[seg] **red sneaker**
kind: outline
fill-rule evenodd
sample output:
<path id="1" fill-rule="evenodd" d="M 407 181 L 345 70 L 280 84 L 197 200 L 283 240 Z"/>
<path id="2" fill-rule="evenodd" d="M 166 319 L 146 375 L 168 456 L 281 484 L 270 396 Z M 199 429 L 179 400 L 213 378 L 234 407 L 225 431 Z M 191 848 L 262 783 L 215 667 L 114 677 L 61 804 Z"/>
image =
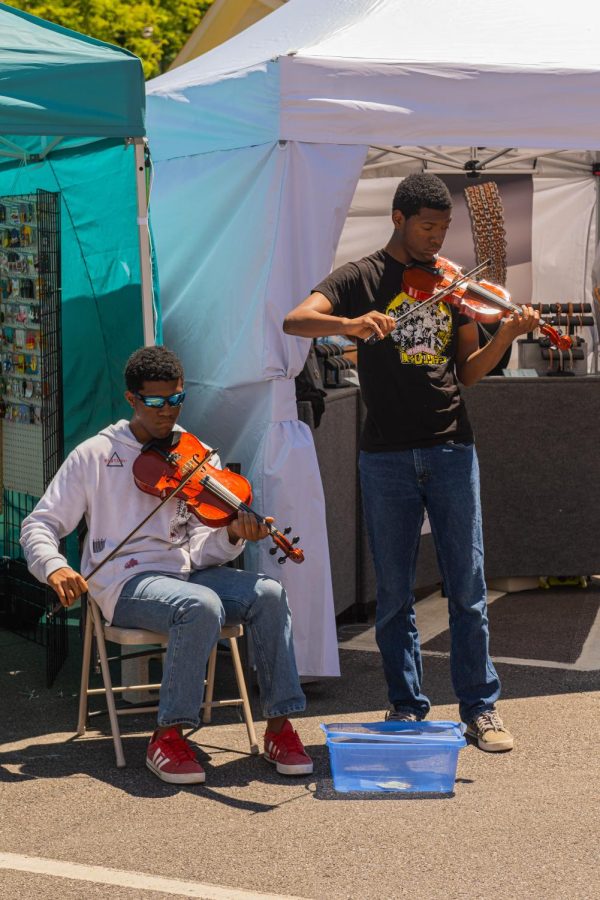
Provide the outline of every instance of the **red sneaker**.
<path id="1" fill-rule="evenodd" d="M 174 726 L 157 738 L 157 732 L 154 732 L 147 749 L 146 758 L 146 766 L 162 780 L 169 783 L 203 783 L 205 779 L 205 773 L 188 741 L 184 738 Z"/>
<path id="2" fill-rule="evenodd" d="M 275 733 L 267 730 L 264 736 L 264 758 L 275 765 L 279 773 L 285 775 L 298 775 L 309 774 L 313 772 L 313 762 L 306 752 L 301 740 L 288 719 L 279 733 Z"/>

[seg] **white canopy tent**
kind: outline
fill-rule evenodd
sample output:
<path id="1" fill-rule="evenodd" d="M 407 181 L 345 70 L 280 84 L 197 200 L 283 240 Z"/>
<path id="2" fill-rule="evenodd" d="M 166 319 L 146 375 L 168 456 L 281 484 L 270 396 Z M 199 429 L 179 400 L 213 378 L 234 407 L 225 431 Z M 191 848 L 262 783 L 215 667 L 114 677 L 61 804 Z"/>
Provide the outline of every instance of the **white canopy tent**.
<path id="1" fill-rule="evenodd" d="M 223 458 L 239 460 L 254 483 L 257 508 L 275 514 L 280 524 L 292 522 L 308 558 L 304 566 L 278 566 L 262 543 L 249 564 L 285 581 L 293 611 L 297 657 L 302 674 L 329 675 L 338 671 L 323 499 L 310 431 L 296 420 L 293 379 L 303 365 L 309 342 L 282 335 L 282 318 L 331 268 L 338 241 L 369 147 L 439 148 L 494 148 L 536 148 L 527 157 L 554 150 L 594 150 L 600 146 L 600 28 L 591 0 L 489 1 L 475 10 L 470 0 L 457 0 L 450 6 L 442 0 L 327 0 L 290 0 L 285 6 L 218 48 L 148 83 L 147 127 L 156 168 L 152 210 L 161 282 L 165 342 L 182 354 L 190 393 L 184 423 L 221 448 Z"/>

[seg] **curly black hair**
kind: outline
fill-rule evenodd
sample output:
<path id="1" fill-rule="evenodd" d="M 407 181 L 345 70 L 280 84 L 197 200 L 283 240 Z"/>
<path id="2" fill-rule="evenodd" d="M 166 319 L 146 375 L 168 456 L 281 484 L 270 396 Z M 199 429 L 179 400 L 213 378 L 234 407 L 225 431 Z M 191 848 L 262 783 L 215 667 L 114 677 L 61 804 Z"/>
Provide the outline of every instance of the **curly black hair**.
<path id="1" fill-rule="evenodd" d="M 397 209 L 407 218 L 417 214 L 422 207 L 439 210 L 448 210 L 452 208 L 452 199 L 446 184 L 437 176 L 430 173 L 414 173 L 409 175 L 400 182 L 395 193 L 392 206 L 393 210 Z"/>
<path id="2" fill-rule="evenodd" d="M 124 375 L 127 389 L 132 392 L 140 391 L 145 381 L 171 381 L 183 379 L 183 367 L 176 354 L 162 346 L 141 347 L 131 354 L 126 364 Z"/>

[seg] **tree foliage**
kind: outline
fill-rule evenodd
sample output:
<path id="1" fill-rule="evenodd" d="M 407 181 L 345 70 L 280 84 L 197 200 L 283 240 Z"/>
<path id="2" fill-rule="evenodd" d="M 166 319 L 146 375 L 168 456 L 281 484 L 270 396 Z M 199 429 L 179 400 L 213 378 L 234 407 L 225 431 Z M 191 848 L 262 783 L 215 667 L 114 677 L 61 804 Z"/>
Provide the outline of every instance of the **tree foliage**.
<path id="1" fill-rule="evenodd" d="M 7 4 L 62 26 L 112 44 L 125 48 L 141 58 L 146 78 L 151 78 L 166 70 L 214 0 L 107 0 L 4 0 Z"/>

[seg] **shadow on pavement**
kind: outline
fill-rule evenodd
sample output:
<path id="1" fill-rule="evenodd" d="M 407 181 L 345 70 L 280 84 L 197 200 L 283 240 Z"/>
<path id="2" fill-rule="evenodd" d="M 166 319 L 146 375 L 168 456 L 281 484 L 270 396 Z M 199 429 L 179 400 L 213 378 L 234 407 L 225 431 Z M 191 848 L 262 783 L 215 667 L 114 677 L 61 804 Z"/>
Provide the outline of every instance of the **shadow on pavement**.
<path id="1" fill-rule="evenodd" d="M 84 776 L 104 782 L 133 796 L 158 799 L 200 788 L 170 786 L 149 775 L 144 763 L 146 744 L 154 722 L 153 716 L 127 716 L 120 720 L 128 766 L 124 769 L 116 769 L 107 718 L 94 720 L 93 728 L 103 730 L 75 740 L 73 733 L 76 721 L 81 658 L 79 636 L 75 627 L 70 637 L 70 656 L 51 689 L 46 687 L 44 649 L 7 631 L 0 631 L 0 693 L 5 711 L 0 721 L 0 781 L 8 783 L 34 779 Z M 308 748 L 315 762 L 315 774 L 299 780 L 282 778 L 267 762 L 246 753 L 245 730 L 233 709 L 218 710 L 204 744 L 202 727 L 192 737 L 199 746 L 199 758 L 207 770 L 209 787 L 202 787 L 203 795 L 229 806 L 258 813 L 268 811 L 279 805 L 242 800 L 219 792 L 255 783 L 296 785 L 304 797 L 309 790 L 317 800 L 348 800 L 355 796 L 335 793 L 330 777 L 328 754 L 324 744 L 314 744 Z M 326 723 L 347 715 L 360 722 L 380 721 L 388 705 L 379 652 L 346 649 L 340 648 L 342 678 L 326 678 L 303 685 L 307 698 L 307 718 Z M 503 700 L 574 694 L 600 689 L 600 672 L 499 663 L 497 667 L 503 684 Z M 535 647 L 537 633 L 544 627 L 545 646 L 550 648 L 552 636 L 560 643 L 562 630 L 545 626 L 545 615 L 551 595 L 536 599 L 532 593 L 529 604 L 531 616 L 528 625 L 526 596 L 517 604 L 512 597 L 504 605 L 505 622 L 500 621 L 501 601 L 495 603 L 496 629 L 504 653 L 510 656 L 512 646 L 523 654 L 529 643 Z M 424 656 L 424 689 L 435 706 L 450 706 L 452 719 L 459 717 L 451 682 L 449 658 L 443 652 Z M 226 659 L 218 669 L 218 690 L 226 697 L 234 685 L 232 670 Z M 586 629 L 571 627 L 571 636 L 579 648 L 593 618 L 586 614 Z M 598 600 L 598 590 L 575 594 L 580 606 Z M 562 618 L 569 614 L 567 596 L 562 594 L 554 605 Z M 258 698 L 253 692 L 252 701 L 259 737 L 262 732 Z M 445 648 L 446 634 L 436 639 L 440 652 Z M 294 723 L 302 735 L 302 717 L 295 717 Z M 369 799 L 386 799 L 388 794 L 369 794 Z M 55 735 L 54 743 L 42 739 L 47 735 Z M 237 723 L 234 734 L 229 727 L 219 728 Z M 19 744 L 18 748 L 6 749 L 6 745 Z M 61 740 L 63 733 L 74 737 Z"/>

